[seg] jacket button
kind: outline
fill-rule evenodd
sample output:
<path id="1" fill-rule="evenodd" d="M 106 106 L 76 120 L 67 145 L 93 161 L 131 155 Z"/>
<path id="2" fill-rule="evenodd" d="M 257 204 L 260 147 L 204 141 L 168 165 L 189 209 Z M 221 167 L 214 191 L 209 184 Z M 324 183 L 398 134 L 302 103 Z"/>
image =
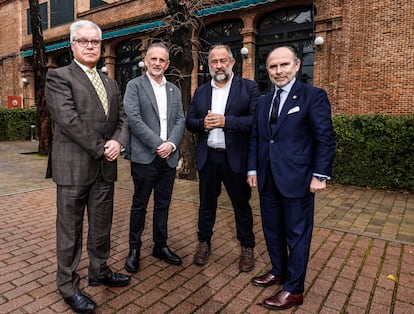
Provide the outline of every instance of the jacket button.
<path id="1" fill-rule="evenodd" d="M 270 140 L 270 143 L 273 144 L 274 142 L 274 140 Z"/>

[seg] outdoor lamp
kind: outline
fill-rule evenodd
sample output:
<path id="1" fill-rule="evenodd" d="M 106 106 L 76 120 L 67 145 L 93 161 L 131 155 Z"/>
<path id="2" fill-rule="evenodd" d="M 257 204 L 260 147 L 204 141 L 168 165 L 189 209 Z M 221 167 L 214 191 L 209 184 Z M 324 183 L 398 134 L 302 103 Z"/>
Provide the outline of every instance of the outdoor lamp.
<path id="1" fill-rule="evenodd" d="M 241 48 L 240 52 L 244 59 L 247 59 L 248 57 L 248 52 L 249 52 L 248 48 L 244 47 L 242 48 Z"/>

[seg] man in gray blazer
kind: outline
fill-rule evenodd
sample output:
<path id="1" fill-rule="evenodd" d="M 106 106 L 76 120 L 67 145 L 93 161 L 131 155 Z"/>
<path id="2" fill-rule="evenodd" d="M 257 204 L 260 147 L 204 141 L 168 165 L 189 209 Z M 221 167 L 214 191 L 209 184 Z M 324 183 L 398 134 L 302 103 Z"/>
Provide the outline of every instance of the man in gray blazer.
<path id="1" fill-rule="evenodd" d="M 126 286 L 130 280 L 129 276 L 112 272 L 107 263 L 110 251 L 110 236 L 113 212 L 114 181 L 117 177 L 117 159 L 123 146 L 127 144 L 129 133 L 126 116 L 124 112 L 118 87 L 115 81 L 96 71 L 96 67 L 101 55 L 101 29 L 95 24 L 89 21 L 77 21 L 70 26 L 70 41 L 74 59 L 70 65 L 48 71 L 46 82 L 46 99 L 48 107 L 55 124 L 55 134 L 49 160 L 47 177 L 52 177 L 57 186 L 57 247 L 56 251 L 58 267 L 57 272 L 57 286 L 66 303 L 77 313 L 92 313 L 97 306 L 90 297 L 80 292 L 79 287 L 80 276 L 75 272 L 81 258 L 82 244 L 82 230 L 85 207 L 87 207 L 88 229 L 87 250 L 90 262 L 88 272 L 90 286 L 106 285 L 112 287 Z"/>
<path id="2" fill-rule="evenodd" d="M 140 77 L 135 78 L 128 82 L 124 98 L 124 104 L 127 115 L 131 133 L 130 149 L 131 157 L 131 171 L 135 189 L 131 207 L 129 240 L 130 250 L 125 265 L 126 271 L 134 273 L 139 270 L 139 260 L 142 243 L 141 238 L 145 225 L 145 218 L 150 195 L 154 190 L 153 231 L 153 240 L 154 244 L 152 255 L 174 265 L 180 265 L 182 261 L 167 245 L 167 228 L 168 214 L 179 156 L 178 147 L 183 135 L 185 124 L 185 119 L 182 107 L 181 93 L 178 87 L 165 79 L 164 74 L 169 65 L 169 51 L 163 43 L 156 43 L 149 46 L 144 60 L 147 72 Z"/>

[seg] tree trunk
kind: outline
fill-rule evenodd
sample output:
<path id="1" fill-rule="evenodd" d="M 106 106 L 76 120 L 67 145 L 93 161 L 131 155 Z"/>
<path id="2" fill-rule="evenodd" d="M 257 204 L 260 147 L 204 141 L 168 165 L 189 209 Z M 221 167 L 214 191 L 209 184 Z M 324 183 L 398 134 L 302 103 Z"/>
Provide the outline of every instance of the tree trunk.
<path id="1" fill-rule="evenodd" d="M 193 28 L 191 23 L 185 23 L 185 20 L 188 15 L 180 1 L 174 0 L 165 0 L 171 15 L 176 17 L 170 26 L 168 36 L 171 42 L 171 53 L 170 53 L 172 72 L 174 74 L 171 79 L 180 89 L 182 94 L 183 108 L 185 115 L 188 113 L 191 101 L 191 75 L 194 65 L 192 51 L 192 38 Z M 181 166 L 177 173 L 178 177 L 183 179 L 194 180 L 197 178 L 195 153 L 195 145 L 192 133 L 186 130 L 180 145 L 181 162 Z M 179 23 L 174 26 L 174 21 Z"/>
<path id="2" fill-rule="evenodd" d="M 37 110 L 37 125 L 38 123 L 37 133 L 39 141 L 38 152 L 42 155 L 48 155 L 52 140 L 52 135 L 51 118 L 46 104 L 45 93 L 45 87 L 47 68 L 47 60 L 46 51 L 43 39 L 43 35 L 41 25 L 41 20 L 39 2 L 38 0 L 29 0 L 33 48 L 33 67 L 35 87 L 35 103 Z"/>

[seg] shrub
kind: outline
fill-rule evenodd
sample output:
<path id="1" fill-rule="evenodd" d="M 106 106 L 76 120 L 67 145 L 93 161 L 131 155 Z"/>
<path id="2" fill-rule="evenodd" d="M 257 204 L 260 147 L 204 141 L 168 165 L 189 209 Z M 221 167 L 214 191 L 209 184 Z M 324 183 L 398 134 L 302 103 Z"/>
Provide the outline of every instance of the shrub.
<path id="1" fill-rule="evenodd" d="M 365 186 L 376 188 L 398 190 L 405 189 L 414 190 L 414 115 L 408 115 L 396 116 L 376 114 L 377 115 L 355 115 L 351 116 L 339 115 L 333 117 L 335 137 L 337 146 L 334 164 L 334 173 L 333 182 L 350 185 Z"/>
<path id="2" fill-rule="evenodd" d="M 28 109 L 0 109 L 0 141 L 5 141 L 28 140 L 31 138 L 31 125 L 36 125 L 36 111 Z"/>

